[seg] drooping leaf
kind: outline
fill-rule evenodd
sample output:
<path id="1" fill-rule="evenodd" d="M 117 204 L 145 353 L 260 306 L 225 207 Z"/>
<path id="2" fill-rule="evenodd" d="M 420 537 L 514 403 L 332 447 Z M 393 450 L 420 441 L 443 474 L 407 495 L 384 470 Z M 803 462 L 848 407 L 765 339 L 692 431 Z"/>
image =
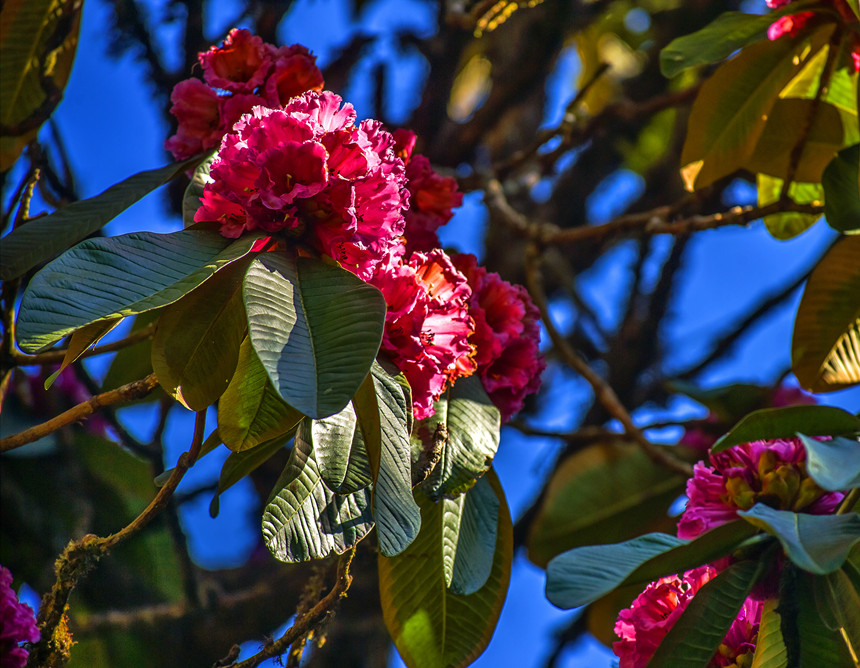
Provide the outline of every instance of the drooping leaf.
<path id="1" fill-rule="evenodd" d="M 218 414 L 218 428 L 220 435 L 227 447 L 236 452 L 247 450 L 296 429 L 303 415 L 285 402 L 272 386 L 268 375 L 253 348 L 247 336 L 240 346 L 235 372 L 220 400 Z"/>
<path id="2" fill-rule="evenodd" d="M 25 146 L 37 136 L 39 129 L 60 102 L 72 68 L 80 29 L 82 3 L 69 3 L 58 0 L 5 0 L 0 18 L 0 60 L 3 64 L 0 82 L 0 172 L 4 172 L 11 168 Z"/>
<path id="3" fill-rule="evenodd" d="M 368 372 L 381 342 L 386 303 L 380 292 L 345 270 L 317 259 L 288 257 L 277 253 L 264 253 L 252 263 L 245 280 L 244 295 L 251 341 L 274 386 L 285 400 L 304 414 L 317 419 L 340 412 L 352 398 Z"/>
<path id="4" fill-rule="evenodd" d="M 792 369 L 801 386 L 816 392 L 835 391 L 860 382 L 860 291 L 860 236 L 843 236 L 830 248 L 812 272 L 805 288 L 796 316 L 792 344 Z M 800 428 L 796 430 L 809 434 L 810 431 Z"/>
<path id="5" fill-rule="evenodd" d="M 692 541 L 677 538 L 669 534 L 651 533 L 620 543 L 588 546 L 570 550 L 550 560 L 547 570 L 546 594 L 551 603 L 562 608 L 570 608 L 588 604 L 607 594 L 618 586 L 637 583 L 647 583 L 660 577 L 684 571 L 715 560 L 731 552 L 756 533 L 752 527 L 744 527 L 742 520 L 716 527 Z"/>
<path id="6" fill-rule="evenodd" d="M 94 345 L 109 332 L 116 327 L 121 319 L 113 319 L 94 323 L 75 332 L 70 338 L 66 353 L 59 369 L 50 375 L 44 383 L 45 390 L 49 389 L 59 375 L 71 364 L 81 357 L 90 347 Z"/>
<path id="7" fill-rule="evenodd" d="M 856 144 L 839 152 L 826 167 L 821 180 L 825 195 L 825 217 L 829 225 L 839 231 L 848 233 L 860 231 L 860 144 Z"/>
<path id="8" fill-rule="evenodd" d="M 668 516 L 669 505 L 684 492 L 685 479 L 656 464 L 637 447 L 629 444 L 599 443 L 587 447 L 561 462 L 549 482 L 541 505 L 531 525 L 527 542 L 529 559 L 543 568 L 552 557 L 572 548 L 599 543 L 614 543 L 629 539 L 645 531 L 672 531 L 676 521 Z"/>
<path id="9" fill-rule="evenodd" d="M 173 164 L 157 169 L 141 172 L 109 188 L 97 196 L 70 204 L 48 216 L 30 222 L 17 228 L 4 238 L 0 250 L 0 279 L 7 280 L 21 276 L 40 263 L 49 259 L 97 231 L 122 212 L 154 190 L 195 165 L 201 159 L 197 156 L 182 162 Z M 228 240 L 222 248 L 230 244 Z"/>
<path id="10" fill-rule="evenodd" d="M 296 437 L 312 442 L 321 478 L 330 489 L 337 494 L 351 493 L 367 487 L 372 482 L 371 467 L 361 428 L 360 430 L 353 405 L 349 403 L 340 413 L 318 420 L 304 420 Z"/>
<path id="11" fill-rule="evenodd" d="M 779 539 L 787 555 L 798 567 L 809 572 L 820 575 L 834 572 L 844 563 L 852 546 L 860 540 L 860 515 L 853 513 L 838 515 L 815 515 L 777 510 L 758 502 L 747 511 L 739 511 L 739 515 L 755 526 L 772 534 Z"/>
<path id="12" fill-rule="evenodd" d="M 781 626 L 781 616 L 779 612 L 779 598 L 770 598 L 764 602 L 762 610 L 751 668 L 788 668 L 788 657 Z"/>
<path id="13" fill-rule="evenodd" d="M 821 218 L 820 214 L 810 214 L 793 211 L 784 211 L 763 217 L 766 229 L 773 237 L 780 240 L 787 240 L 795 237 L 807 230 Z M 779 201 L 784 183 L 783 179 L 772 177 L 765 174 L 756 174 L 757 190 L 759 206 L 765 206 Z M 804 183 L 792 182 L 787 193 L 789 198 L 797 204 L 821 204 L 824 195 L 822 185 L 815 183 Z"/>
<path id="14" fill-rule="evenodd" d="M 676 38 L 660 51 L 660 68 L 663 75 L 668 78 L 690 67 L 718 62 L 726 58 L 739 49 L 766 37 L 768 27 L 780 16 L 786 13 L 797 11 L 796 6 L 763 15 L 754 15 L 737 12 L 725 12 L 701 30 Z"/>
<path id="15" fill-rule="evenodd" d="M 755 561 L 742 561 L 732 565 L 702 586 L 691 600 L 681 615 L 671 627 L 648 664 L 652 668 L 697 668 L 707 665 L 716 652 L 746 598 L 761 575 L 765 564 Z"/>
<path id="16" fill-rule="evenodd" d="M 860 431 L 860 418 L 836 407 L 816 405 L 800 405 L 775 408 L 761 409 L 748 414 L 712 446 L 711 453 L 717 453 L 735 445 L 760 440 L 791 438 L 799 432 L 817 436 L 851 434 Z"/>
<path id="17" fill-rule="evenodd" d="M 838 630 L 829 629 L 825 621 L 819 613 L 815 601 L 815 592 L 826 585 L 822 578 L 799 572 L 796 581 L 797 612 L 796 641 L 799 646 L 798 664 L 802 668 L 816 668 L 820 666 L 839 668 L 856 668 L 856 662 L 852 658 L 842 633 Z"/>
<path id="18" fill-rule="evenodd" d="M 768 117 L 782 90 L 797 73 L 806 59 L 802 55 L 809 50 L 810 38 L 786 40 L 766 41 L 747 46 L 736 56 L 719 67 L 715 73 L 704 82 L 690 113 L 686 138 L 682 151 L 682 174 L 687 190 L 699 189 L 744 167 L 749 160 L 768 122 Z M 823 28 L 814 34 L 816 45 L 827 40 L 822 32 L 829 32 L 832 28 Z"/>
<path id="19" fill-rule="evenodd" d="M 305 442 L 296 440 L 289 461 L 279 479 L 265 508 L 262 521 L 264 543 L 278 560 L 290 563 L 323 558 L 332 554 L 341 554 L 361 540 L 373 526 L 370 508 L 370 493 L 367 489 L 343 496 L 332 493 L 320 478 L 314 454 Z"/>
<path id="20" fill-rule="evenodd" d="M 455 496 L 469 489 L 480 476 L 489 469 L 498 447 L 500 436 L 500 414 L 485 392 L 479 378 L 472 376 L 460 380 L 435 405 L 437 416 L 431 419 L 444 422 L 447 432 L 447 440 L 443 447 L 440 460 L 422 487 L 434 500 L 445 496 Z"/>
<path id="21" fill-rule="evenodd" d="M 374 360 L 370 372 L 353 399 L 370 462 L 373 481 L 373 514 L 377 527 L 381 555 L 391 557 L 400 553 L 417 537 L 421 524 L 421 512 L 413 497 L 411 485 L 411 453 L 408 424 L 412 408 L 407 402 L 398 381 Z"/>
<path id="22" fill-rule="evenodd" d="M 398 556 L 391 558 L 379 556 L 380 593 L 384 619 L 399 653 L 409 668 L 462 668 L 470 664 L 484 650 L 493 634 L 507 592 L 513 553 L 512 525 L 502 489 L 494 473 L 490 470 L 485 476 L 499 502 L 495 546 L 490 574 L 483 586 L 470 595 L 456 594 L 446 586 L 443 535 L 445 516 L 443 503 L 433 503 L 420 491 L 416 492 L 422 515 L 422 528 L 416 540 Z"/>
<path id="23" fill-rule="evenodd" d="M 798 435 L 804 444 L 807 454 L 807 470 L 811 478 L 822 488 L 829 491 L 843 490 L 860 487 L 860 440 L 838 437 L 826 441 L 822 441 L 799 434 Z"/>
<path id="24" fill-rule="evenodd" d="M 33 277 L 24 295 L 19 315 L 17 335 L 20 347 L 27 352 L 35 352 L 50 345 L 69 333 L 91 323 L 134 315 L 173 303 L 208 279 L 217 271 L 249 253 L 256 237 L 251 235 L 235 240 L 226 239 L 214 231 L 184 230 L 170 234 L 143 232 L 108 238 L 95 238 L 83 242 L 49 264 Z"/>

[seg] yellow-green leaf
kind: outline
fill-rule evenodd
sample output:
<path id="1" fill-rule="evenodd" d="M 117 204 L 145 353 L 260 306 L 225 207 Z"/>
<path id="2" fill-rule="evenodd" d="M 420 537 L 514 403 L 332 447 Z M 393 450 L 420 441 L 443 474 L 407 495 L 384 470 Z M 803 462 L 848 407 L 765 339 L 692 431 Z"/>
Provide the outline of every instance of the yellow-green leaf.
<path id="1" fill-rule="evenodd" d="M 74 332 L 70 338 L 64 359 L 59 369 L 49 376 L 44 383 L 45 389 L 49 389 L 59 375 L 71 364 L 81 357 L 89 347 L 94 345 L 109 332 L 117 326 L 121 318 L 93 323 Z"/>
<path id="2" fill-rule="evenodd" d="M 820 215 L 789 211 L 770 215 L 763 218 L 767 230 L 775 238 L 781 240 L 791 239 L 807 230 L 819 219 Z M 784 180 L 763 174 L 757 174 L 758 205 L 763 206 L 779 201 Z M 820 184 L 792 182 L 789 188 L 788 196 L 792 201 L 802 204 L 821 204 L 823 196 L 823 189 Z"/>
<path id="3" fill-rule="evenodd" d="M 802 387 L 817 392 L 833 391 L 860 383 L 860 236 L 844 236 L 837 241 L 825 255 L 813 271 L 807 283 L 796 317 L 792 345 L 792 368 Z"/>

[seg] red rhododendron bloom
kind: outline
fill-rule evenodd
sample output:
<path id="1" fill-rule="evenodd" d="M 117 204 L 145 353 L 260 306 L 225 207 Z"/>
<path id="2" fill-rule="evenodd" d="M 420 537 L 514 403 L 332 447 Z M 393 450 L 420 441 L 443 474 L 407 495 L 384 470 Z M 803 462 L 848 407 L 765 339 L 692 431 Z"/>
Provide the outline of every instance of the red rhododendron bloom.
<path id="1" fill-rule="evenodd" d="M 694 476 L 688 481 L 686 491 L 688 498 L 687 505 L 678 525 L 678 537 L 692 539 L 714 527 L 738 519 L 738 510 L 747 510 L 759 501 L 777 509 L 816 514 L 831 514 L 844 496 L 841 492 L 825 492 L 808 475 L 806 469 L 806 451 L 799 438 L 760 441 L 741 444 L 710 456 L 711 466 L 698 462 L 694 467 Z"/>
<path id="2" fill-rule="evenodd" d="M 426 252 L 439 246 L 439 241 L 436 231 L 450 220 L 453 215 L 452 210 L 462 204 L 463 194 L 459 192 L 456 179 L 439 175 L 432 167 L 428 159 L 422 155 L 412 153 L 416 139 L 414 133 L 401 129 L 394 132 L 396 142 L 395 151 L 406 163 L 407 186 L 410 193 L 410 209 L 405 213 L 406 225 L 406 240 L 407 252 L 418 251 Z"/>
<path id="3" fill-rule="evenodd" d="M 13 576 L 7 568 L 0 566 L 0 664 L 4 668 L 22 668 L 26 665 L 29 654 L 27 650 L 18 645 L 23 642 L 37 643 L 40 638 L 40 633 L 37 627 L 33 611 L 27 604 L 20 603 L 16 594 L 12 589 Z"/>
<path id="4" fill-rule="evenodd" d="M 404 227 L 402 211 L 408 204 L 403 163 L 393 152 L 393 138 L 374 120 L 355 125 L 355 112 L 350 104 L 341 105 L 341 98 L 331 92 L 310 92 L 290 100 L 282 109 L 254 108 L 252 113 L 244 115 L 224 138 L 210 172 L 212 181 L 205 186 L 202 205 L 195 215 L 195 221 L 219 221 L 223 235 L 234 239 L 246 231 L 281 232 L 314 246 L 320 252 L 336 259 L 365 281 L 369 278 L 377 265 L 400 240 Z"/>
<path id="5" fill-rule="evenodd" d="M 213 47 L 198 56 L 202 66 L 206 83 L 197 79 L 188 79 L 177 84 L 171 95 L 171 113 L 178 119 L 177 133 L 168 139 L 165 146 L 178 161 L 218 146 L 222 138 L 242 116 L 256 106 L 281 107 L 293 97 L 312 90 L 319 91 L 323 88 L 323 77 L 315 63 L 315 57 L 302 45 L 285 46 L 278 49 L 243 29 L 233 29 L 220 47 Z"/>
<path id="6" fill-rule="evenodd" d="M 668 576 L 651 583 L 634 601 L 630 608 L 620 611 L 615 627 L 615 634 L 622 639 L 613 643 L 613 651 L 619 658 L 619 668 L 645 668 L 659 645 L 686 608 L 692 598 L 703 585 L 717 575 L 717 570 L 708 564 L 686 572 L 681 576 Z M 708 664 L 708 668 L 720 668 L 746 665 L 754 653 L 762 604 L 754 599 L 747 598 L 714 656 Z"/>
<path id="7" fill-rule="evenodd" d="M 470 288 L 464 276 L 457 271 L 444 251 L 436 249 L 428 253 L 414 253 L 407 259 L 401 255 L 402 249 L 397 249 L 368 281 L 381 290 L 386 300 L 387 309 L 382 348 L 407 378 L 412 389 L 413 413 L 416 419 L 423 419 L 434 414 L 433 402 L 440 397 L 448 382 L 471 373 L 473 367 L 469 360 L 473 349 L 468 339 L 472 331 L 472 321 L 469 315 Z"/>
<path id="8" fill-rule="evenodd" d="M 793 37 L 797 35 L 801 29 L 816 15 L 812 12 L 805 11 L 786 16 L 780 18 L 770 25 L 767 32 L 769 40 L 775 40 L 785 35 Z"/>
<path id="9" fill-rule="evenodd" d="M 472 289 L 470 313 L 475 323 L 475 332 L 470 340 L 474 344 L 476 351 L 474 360 L 485 390 L 501 412 L 503 423 L 522 408 L 525 397 L 539 389 L 545 362 L 539 352 L 540 329 L 538 311 L 525 289 L 502 280 L 500 276 L 477 265 L 474 255 L 458 254 L 453 257 L 454 264 L 466 277 Z"/>

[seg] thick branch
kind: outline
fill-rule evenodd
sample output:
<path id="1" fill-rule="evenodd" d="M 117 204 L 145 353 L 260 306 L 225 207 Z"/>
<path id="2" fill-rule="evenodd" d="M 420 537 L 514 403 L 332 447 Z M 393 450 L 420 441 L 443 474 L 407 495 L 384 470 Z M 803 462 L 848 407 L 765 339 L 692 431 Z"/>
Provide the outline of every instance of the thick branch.
<path id="1" fill-rule="evenodd" d="M 0 439 L 0 452 L 5 452 L 35 441 L 56 431 L 61 428 L 95 413 L 99 408 L 144 397 L 152 391 L 159 383 L 154 373 L 145 378 L 122 386 L 116 389 L 94 396 L 45 422 L 8 437 Z"/>

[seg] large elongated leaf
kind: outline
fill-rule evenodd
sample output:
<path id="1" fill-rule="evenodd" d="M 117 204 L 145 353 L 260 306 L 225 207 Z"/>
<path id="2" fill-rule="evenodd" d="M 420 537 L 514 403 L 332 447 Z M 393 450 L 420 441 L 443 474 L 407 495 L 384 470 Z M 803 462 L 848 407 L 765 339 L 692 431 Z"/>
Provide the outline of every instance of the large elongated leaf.
<path id="1" fill-rule="evenodd" d="M 184 230 L 170 234 L 135 233 L 109 238 L 95 238 L 83 242 L 49 264 L 33 277 L 24 295 L 19 314 L 17 336 L 22 349 L 30 353 L 45 348 L 76 329 L 97 322 L 137 314 L 173 303 L 205 281 L 222 268 L 249 253 L 256 237 L 251 235 L 235 240 L 226 239 L 214 231 Z"/>
<path id="2" fill-rule="evenodd" d="M 807 454 L 807 469 L 811 478 L 822 488 L 831 491 L 843 490 L 860 487 L 860 440 L 838 437 L 825 441 L 821 441 L 798 434 L 804 444 Z"/>
<path id="3" fill-rule="evenodd" d="M 551 560 L 547 568 L 546 594 L 549 601 L 561 608 L 570 608 L 588 604 L 600 598 L 619 586 L 638 583 L 647 583 L 660 577 L 680 572 L 713 561 L 731 552 L 756 533 L 753 527 L 744 527 L 741 520 L 714 528 L 691 542 L 667 534 L 651 533 L 618 544 L 585 546 L 568 551 Z"/>
<path id="4" fill-rule="evenodd" d="M 443 422 L 447 430 L 447 439 L 443 447 L 440 460 L 422 487 L 434 500 L 446 496 L 455 496 L 467 490 L 491 465 L 500 441 L 500 413 L 490 400 L 476 375 L 459 380 L 436 404 L 436 413 L 430 421 Z M 433 434 L 435 427 L 426 431 Z"/>
<path id="5" fill-rule="evenodd" d="M 764 565 L 755 561 L 744 561 L 732 565 L 701 587 L 662 641 L 648 665 L 652 668 L 698 668 L 706 666 L 716 652 L 746 598 L 762 572 Z"/>
<path id="6" fill-rule="evenodd" d="M 860 144 L 856 144 L 839 152 L 825 168 L 822 178 L 822 184 L 825 195 L 825 217 L 829 225 L 835 229 L 844 232 L 854 232 L 860 230 Z"/>
<path id="7" fill-rule="evenodd" d="M 284 562 L 299 562 L 343 553 L 364 537 L 373 526 L 370 509 L 370 493 L 367 489 L 343 496 L 332 493 L 320 478 L 314 455 L 305 442 L 296 440 L 289 461 L 277 483 L 264 511 L 262 523 L 264 541 L 274 556 Z"/>
<path id="8" fill-rule="evenodd" d="M 860 287 L 860 236 L 843 236 L 831 247 L 813 271 L 808 281 L 796 315 L 792 344 L 792 369 L 802 386 L 818 393 L 841 389 L 860 382 Z"/>
<path id="9" fill-rule="evenodd" d="M 598 443 L 581 450 L 562 462 L 551 478 L 542 504 L 531 526 L 527 543 L 530 559 L 539 566 L 545 566 L 552 557 L 572 548 L 599 543 L 614 543 L 632 538 L 643 531 L 672 531 L 676 521 L 668 516 L 669 505 L 684 492 L 684 479 L 657 465 L 636 446 L 626 444 Z"/>
<path id="10" fill-rule="evenodd" d="M 761 409 L 748 414 L 714 444 L 711 451 L 717 453 L 738 444 L 761 440 L 793 437 L 799 432 L 817 436 L 844 434 L 850 434 L 860 431 L 860 419 L 841 409 L 828 406 L 802 405 L 776 408 Z"/>
<path id="11" fill-rule="evenodd" d="M 305 419 L 296 437 L 311 441 L 315 452 L 320 475 L 327 486 L 335 493 L 344 494 L 353 492 L 363 489 L 372 483 L 371 466 L 364 440 L 352 403 L 349 403 L 340 413 L 318 420 Z"/>
<path id="12" fill-rule="evenodd" d="M 233 376 L 239 355 L 240 345 L 245 337 L 246 320 L 242 300 L 242 280 L 248 257 L 217 273 L 209 280 L 175 303 L 165 307 L 152 342 L 151 354 L 152 366 L 162 387 L 190 410 L 199 411 L 214 403 L 224 392 Z"/>
<path id="13" fill-rule="evenodd" d="M 391 558 L 402 551 L 417 537 L 421 523 L 421 513 L 413 497 L 411 486 L 411 451 L 408 427 L 411 408 L 399 382 L 374 361 L 370 372 L 353 400 L 369 456 L 373 480 L 373 514 L 378 528 L 380 553 Z"/>
<path id="14" fill-rule="evenodd" d="M 829 617 L 834 622 L 828 625 L 829 629 L 838 631 L 841 635 L 849 652 L 855 656 L 860 656 L 860 592 L 856 589 L 852 580 L 842 569 L 833 573 L 813 579 L 812 592 L 820 614 L 826 623 Z"/>
<path id="15" fill-rule="evenodd" d="M 809 38 L 758 42 L 743 49 L 738 55 L 721 66 L 703 85 L 692 108 L 681 159 L 683 179 L 688 190 L 700 189 L 745 166 L 765 128 L 768 117 L 782 90 L 797 73 L 805 60 L 802 56 L 810 46 Z M 816 36 L 816 44 L 825 41 L 821 36 Z"/>
<path id="16" fill-rule="evenodd" d="M 820 615 L 815 602 L 815 592 L 827 585 L 818 577 L 813 577 L 805 573 L 799 573 L 796 579 L 796 627 L 795 646 L 799 646 L 799 655 L 796 659 L 800 668 L 816 668 L 823 666 L 838 668 L 856 668 L 856 660 L 852 658 L 842 633 L 838 630 L 828 628 L 825 619 Z"/>
<path id="17" fill-rule="evenodd" d="M 779 600 L 774 598 L 764 602 L 762 610 L 754 655 L 751 668 L 788 668 L 788 657 L 781 626 L 781 616 L 778 610 Z"/>
<path id="18" fill-rule="evenodd" d="M 485 584 L 491 573 L 498 529 L 499 500 L 488 478 L 484 476 L 468 491 L 456 499 L 441 501 L 448 504 L 457 504 L 460 508 L 459 518 L 456 536 L 443 535 L 446 544 L 454 544 L 453 561 L 451 565 L 449 588 L 453 593 L 467 595 L 477 592 Z"/>
<path id="19" fill-rule="evenodd" d="M 380 345 L 385 312 L 385 301 L 380 292 L 345 270 L 317 259 L 289 257 L 274 253 L 265 253 L 252 263 L 245 280 L 244 295 L 251 341 L 273 384 L 285 401 L 309 417 L 323 418 L 341 411 L 351 399 L 367 374 Z"/>
<path id="20" fill-rule="evenodd" d="M 22 275 L 40 263 L 53 257 L 67 248 L 97 231 L 122 212 L 151 192 L 193 166 L 200 160 L 199 156 L 157 169 L 140 172 L 109 188 L 97 196 L 70 204 L 48 216 L 30 222 L 17 228 L 3 239 L 0 249 L 0 279 L 8 280 Z"/>
<path id="21" fill-rule="evenodd" d="M 443 504 L 430 501 L 422 492 L 416 492 L 422 514 L 422 529 L 415 541 L 398 556 L 391 558 L 379 556 L 380 591 L 384 620 L 399 652 L 409 668 L 460 668 L 469 665 L 485 649 L 491 638 L 507 592 L 513 553 L 512 525 L 502 489 L 494 473 L 490 470 L 486 477 L 499 503 L 495 546 L 490 574 L 483 586 L 469 595 L 456 594 L 447 587 L 444 562 L 443 528 L 446 518 Z"/>
<path id="22" fill-rule="evenodd" d="M 235 373 L 219 402 L 218 421 L 218 430 L 225 444 L 236 453 L 247 450 L 295 429 L 303 417 L 298 411 L 284 402 L 272 386 L 269 377 L 255 353 L 247 336 L 240 347 Z"/>
<path id="23" fill-rule="evenodd" d="M 0 18 L 0 86 L 0 172 L 4 172 L 12 166 L 25 145 L 36 137 L 40 128 L 60 101 L 71 71 L 79 35 L 82 3 L 71 3 L 58 0 L 5 0 Z"/>
<path id="24" fill-rule="evenodd" d="M 660 52 L 660 66 L 662 74 L 666 77 L 671 77 L 685 69 L 695 66 L 719 62 L 741 48 L 766 37 L 768 27 L 773 23 L 777 15 L 785 12 L 776 12 L 763 15 L 753 15 L 736 12 L 726 12 L 699 31 L 676 38 Z M 797 11 L 793 6 L 792 11 Z"/>
<path id="25" fill-rule="evenodd" d="M 787 555 L 798 567 L 809 572 L 820 575 L 831 573 L 841 567 L 853 545 L 860 541 L 860 515 L 854 512 L 841 515 L 814 515 L 776 510 L 759 502 L 747 511 L 740 511 L 739 515 L 755 526 L 777 536 Z"/>

